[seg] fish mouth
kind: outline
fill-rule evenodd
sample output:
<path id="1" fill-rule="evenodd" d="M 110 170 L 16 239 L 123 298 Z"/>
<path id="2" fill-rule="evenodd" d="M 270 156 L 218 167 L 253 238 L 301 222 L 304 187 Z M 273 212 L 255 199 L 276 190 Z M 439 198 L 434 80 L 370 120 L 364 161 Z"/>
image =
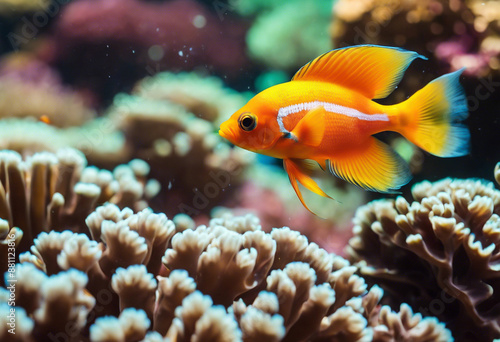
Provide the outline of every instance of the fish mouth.
<path id="1" fill-rule="evenodd" d="M 218 133 L 219 133 L 220 136 L 228 140 L 232 143 L 233 143 L 234 138 L 234 134 L 228 129 L 221 126 Z"/>

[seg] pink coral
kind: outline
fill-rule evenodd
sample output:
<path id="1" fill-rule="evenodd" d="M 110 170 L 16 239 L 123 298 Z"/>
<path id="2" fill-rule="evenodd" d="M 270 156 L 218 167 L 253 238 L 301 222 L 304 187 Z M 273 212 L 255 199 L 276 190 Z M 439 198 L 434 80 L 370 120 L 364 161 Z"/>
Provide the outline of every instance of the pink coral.
<path id="1" fill-rule="evenodd" d="M 51 51 L 47 54 L 47 59 L 70 71 L 72 75 L 76 73 L 82 76 L 81 82 L 95 88 L 101 86 L 103 91 L 110 91 L 109 87 L 99 83 L 114 82 L 118 79 L 122 82 L 133 82 L 147 74 L 152 74 L 165 69 L 184 69 L 191 70 L 195 67 L 209 65 L 216 71 L 229 76 L 238 74 L 247 61 L 244 51 L 245 27 L 228 20 L 221 20 L 202 5 L 192 0 L 173 1 L 158 3 L 134 0 L 79 0 L 69 4 L 62 10 L 60 18 L 55 25 Z M 90 64 L 89 60 L 98 61 Z"/>

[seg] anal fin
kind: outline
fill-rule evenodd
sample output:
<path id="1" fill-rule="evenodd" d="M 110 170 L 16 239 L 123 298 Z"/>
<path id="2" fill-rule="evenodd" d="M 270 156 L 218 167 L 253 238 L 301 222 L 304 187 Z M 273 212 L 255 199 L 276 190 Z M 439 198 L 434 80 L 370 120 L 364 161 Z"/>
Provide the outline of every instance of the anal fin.
<path id="1" fill-rule="evenodd" d="M 316 215 L 305 203 L 305 202 L 298 186 L 298 182 L 306 188 L 311 191 L 321 196 L 326 197 L 332 199 L 329 195 L 324 192 L 318 185 L 310 176 L 311 170 L 306 160 L 292 159 L 284 159 L 283 161 L 285 170 L 289 177 L 290 182 L 298 197 L 302 204 L 307 210 Z"/>
<path id="2" fill-rule="evenodd" d="M 400 156 L 387 145 L 375 138 L 371 137 L 366 143 L 348 151 L 340 155 L 333 156 L 325 161 L 326 168 L 334 175 L 367 190 L 390 193 L 409 182 L 411 175 L 408 165 Z"/>

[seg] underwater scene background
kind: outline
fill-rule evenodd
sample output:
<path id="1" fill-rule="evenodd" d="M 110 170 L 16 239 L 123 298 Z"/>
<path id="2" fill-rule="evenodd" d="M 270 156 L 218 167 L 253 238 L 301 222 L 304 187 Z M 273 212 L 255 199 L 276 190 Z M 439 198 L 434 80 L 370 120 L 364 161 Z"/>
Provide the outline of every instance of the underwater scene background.
<path id="1" fill-rule="evenodd" d="M 197 0 L 1 0 L 0 5 L 0 268 L 0 341 L 493 341 L 500 338 L 500 142 L 500 1 L 455 0 Z M 312 215 L 300 204 L 279 161 L 235 147 L 218 135 L 219 126 L 259 91 L 289 80 L 302 65 L 331 49 L 361 44 L 385 45 L 415 51 L 429 59 L 413 61 L 393 94 L 379 102 L 386 104 L 400 103 L 436 77 L 466 67 L 460 79 L 468 101 L 471 149 L 467 157 L 438 158 L 420 150 L 396 133 L 377 134 L 409 163 L 414 178 L 396 194 L 371 193 L 331 176 L 319 175 L 317 181 L 336 202 L 304 191 L 305 200 L 319 216 Z"/>

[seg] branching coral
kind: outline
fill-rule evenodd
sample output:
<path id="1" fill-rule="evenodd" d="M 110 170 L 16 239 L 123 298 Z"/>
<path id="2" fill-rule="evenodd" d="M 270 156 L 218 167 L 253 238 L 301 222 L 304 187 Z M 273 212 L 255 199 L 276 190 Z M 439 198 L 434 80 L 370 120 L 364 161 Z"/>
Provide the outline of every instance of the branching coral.
<path id="1" fill-rule="evenodd" d="M 33 330 L 34 324 L 33 320 L 27 316 L 25 310 L 22 308 L 16 308 L 14 314 L 11 310 L 7 303 L 0 303 L 0 323 L 2 328 L 0 328 L 0 338 L 6 342 L 30 342 L 34 341 L 31 335 Z"/>
<path id="2" fill-rule="evenodd" d="M 85 289 L 97 299 L 97 305 L 91 313 L 92 321 L 98 316 L 118 313 L 129 307 L 143 309 L 152 319 L 157 283 L 152 277 L 152 273 L 158 275 L 161 264 L 161 257 L 167 248 L 170 239 L 176 231 L 172 221 L 168 220 L 164 214 L 153 214 L 149 208 L 135 214 L 128 208 L 121 210 L 114 204 L 109 203 L 95 210 L 86 220 L 87 226 L 86 235 L 70 231 L 42 233 L 35 239 L 30 251 L 20 255 L 20 260 L 23 264 L 32 264 L 49 275 L 59 274 L 63 271 L 75 269 L 88 274 L 89 281 Z M 39 297 L 36 284 L 32 296 L 23 295 L 31 306 L 37 306 L 38 301 L 30 299 Z M 92 240 L 87 235 L 92 235 Z"/>
<path id="3" fill-rule="evenodd" d="M 102 317 L 97 319 L 95 324 L 90 328 L 90 340 L 95 342 L 100 341 L 139 341 L 146 337 L 146 332 L 150 325 L 150 321 L 142 310 L 138 310 L 131 308 L 122 311 L 118 318 L 111 316 Z"/>
<path id="4" fill-rule="evenodd" d="M 17 305 L 24 308 L 27 318 L 27 334 L 41 341 L 43 336 L 78 338 L 88 327 L 91 341 L 114 341 L 133 340 L 160 341 L 166 337 L 174 341 L 310 341 L 390 341 L 396 339 L 404 341 L 449 341 L 449 332 L 435 320 L 414 315 L 406 306 L 398 314 L 385 307 L 380 310 L 378 304 L 384 292 L 374 285 L 368 293 L 364 279 L 354 274 L 357 269 L 342 258 L 326 252 L 300 234 L 285 227 L 264 234 L 256 216 L 213 218 L 208 225 L 177 232 L 172 222 L 162 214 L 154 214 L 148 209 L 136 214 L 108 203 L 90 215 L 87 222 L 93 241 L 84 235 L 68 231 L 43 233 L 38 236 L 30 253 L 23 254 L 18 269 Z M 54 322 L 48 319 L 54 299 L 72 309 L 63 321 Z M 65 277 L 76 278 L 58 286 L 62 289 L 52 295 L 56 281 Z M 161 271 L 157 262 L 162 254 L 165 268 Z M 70 332 L 65 326 L 69 324 L 76 325 Z M 73 296 L 69 303 L 65 298 L 71 292 Z M 81 292 L 87 281 L 86 292 Z"/>
<path id="5" fill-rule="evenodd" d="M 476 180 L 458 180 L 446 179 L 435 183 L 425 182 L 415 185 L 412 191 L 414 200 L 411 204 L 401 197 L 396 200 L 383 200 L 375 201 L 359 209 L 355 219 L 354 235 L 349 244 L 349 252 L 353 261 L 359 262 L 361 274 L 373 282 L 381 284 L 389 290 L 394 301 L 407 302 L 419 311 L 436 316 L 447 323 L 461 340 L 487 341 L 500 335 L 500 305 L 498 299 L 500 292 L 500 269 L 498 265 L 500 258 L 500 191 L 494 189 L 492 183 Z"/>
<path id="6" fill-rule="evenodd" d="M 269 234 L 264 234 L 252 223 L 245 232 L 240 224 L 236 225 L 241 234 L 230 231 L 222 224 L 224 219 L 213 219 L 209 227 L 201 226 L 196 229 L 197 235 L 187 230 L 173 237 L 171 249 L 167 250 L 164 259 L 165 266 L 173 273 L 182 266 L 194 278 L 198 290 L 210 296 L 215 304 L 232 305 L 229 311 L 239 324 L 243 341 L 303 341 L 326 340 L 333 341 L 344 340 L 353 341 L 372 340 L 375 328 L 388 334 L 381 341 L 401 336 L 415 336 L 416 341 L 430 336 L 439 341 L 449 341 L 449 333 L 436 323 L 426 319 L 411 333 L 420 320 L 418 316 L 413 319 L 411 324 L 403 325 L 402 331 L 394 331 L 399 316 L 385 309 L 386 319 L 374 310 L 383 292 L 374 287 L 367 295 L 364 280 L 354 274 L 355 270 L 343 259 L 326 252 L 313 243 L 308 243 L 305 237 L 286 228 L 275 229 Z M 197 299 L 197 307 L 202 307 L 201 312 L 189 314 L 200 318 L 209 306 L 208 299 L 204 300 L 191 287 L 187 287 L 184 301 Z M 183 325 L 174 318 L 171 328 L 167 332 L 167 336 L 174 338 L 187 337 Z M 180 309 L 175 311 L 176 318 L 184 318 Z M 211 269 L 210 274 L 204 275 L 207 268 Z M 426 331 L 420 330 L 424 326 L 431 328 Z M 409 314 L 402 313 L 402 319 Z M 194 335 L 191 327 L 188 333 Z"/>
<path id="7" fill-rule="evenodd" d="M 148 193 L 147 180 L 148 167 L 146 163 L 138 160 L 117 168 L 114 173 L 92 167 L 86 167 L 86 160 L 82 153 L 73 149 L 61 149 L 55 154 L 45 152 L 36 154 L 23 160 L 18 153 L 11 151 L 0 151 L 0 214 L 2 230 L 2 272 L 6 271 L 7 254 L 5 248 L 9 241 L 15 241 L 17 254 L 28 250 L 35 237 L 41 233 L 36 243 L 53 247 L 54 239 L 45 232 L 70 229 L 76 232 L 86 232 L 85 219 L 97 206 L 106 202 L 116 203 L 119 207 L 131 207 L 138 211 L 147 206 L 145 199 L 156 193 Z"/>

